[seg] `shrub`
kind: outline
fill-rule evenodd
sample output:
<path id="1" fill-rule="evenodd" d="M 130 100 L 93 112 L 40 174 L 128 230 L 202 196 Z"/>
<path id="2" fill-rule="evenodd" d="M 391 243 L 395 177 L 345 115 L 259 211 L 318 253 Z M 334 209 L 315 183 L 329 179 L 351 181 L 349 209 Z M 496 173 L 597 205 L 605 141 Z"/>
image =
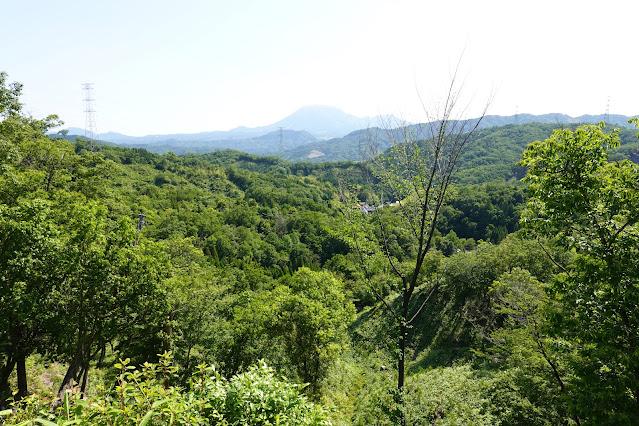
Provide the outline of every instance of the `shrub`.
<path id="1" fill-rule="evenodd" d="M 324 409 L 308 400 L 301 392 L 303 385 L 292 384 L 276 376 L 275 371 L 262 361 L 228 380 L 221 377 L 214 368 L 201 365 L 192 377 L 189 390 L 171 384 L 177 377 L 177 368 L 172 365 L 170 354 L 163 354 L 158 364 L 145 363 L 139 368 L 128 365 L 130 359 L 122 360 L 114 366 L 121 370 L 113 387 L 100 390 L 97 396 L 89 400 L 82 400 L 69 391 L 55 413 L 48 412 L 46 402 L 34 396 L 14 404 L 14 410 L 2 411 L 0 415 L 7 416 L 5 425 L 43 425 L 47 426 L 90 425 L 102 426 L 129 425 L 149 426 L 160 425 L 329 425 Z"/>

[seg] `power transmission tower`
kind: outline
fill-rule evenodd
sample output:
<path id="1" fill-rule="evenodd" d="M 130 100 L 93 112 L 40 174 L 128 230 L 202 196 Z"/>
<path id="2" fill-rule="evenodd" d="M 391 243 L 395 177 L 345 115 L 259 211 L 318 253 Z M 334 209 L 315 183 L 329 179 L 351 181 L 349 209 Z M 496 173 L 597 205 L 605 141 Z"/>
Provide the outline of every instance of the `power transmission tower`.
<path id="1" fill-rule="evenodd" d="M 138 234 L 142 232 L 143 226 L 147 224 L 145 220 L 146 216 L 143 212 L 139 214 L 133 214 L 133 216 L 137 216 L 140 218 L 136 227 L 136 232 L 137 230 Z M 134 246 L 137 246 L 140 237 L 138 236 L 134 242 Z"/>
<path id="2" fill-rule="evenodd" d="M 279 127 L 279 147 L 278 156 L 282 157 L 281 156 L 283 149 L 283 143 L 284 145 L 283 138 L 283 127 Z"/>
<path id="3" fill-rule="evenodd" d="M 99 134 L 98 134 L 96 122 L 95 118 L 95 114 L 93 92 L 93 83 L 85 83 L 81 86 L 83 86 L 84 95 L 85 115 L 85 138 L 87 138 L 94 141 L 98 139 Z"/>
<path id="4" fill-rule="evenodd" d="M 136 229 L 139 233 L 142 230 L 143 226 L 147 224 L 146 220 L 145 222 L 146 215 L 143 213 L 139 213 L 141 214 L 133 214 L 133 216 L 139 216 L 139 220 L 137 226 L 136 225 Z"/>
<path id="5" fill-rule="evenodd" d="M 607 104 L 606 108 L 606 112 L 604 118 L 604 122 L 607 124 L 609 124 L 610 116 L 609 112 L 610 108 L 610 96 L 608 96 Z"/>

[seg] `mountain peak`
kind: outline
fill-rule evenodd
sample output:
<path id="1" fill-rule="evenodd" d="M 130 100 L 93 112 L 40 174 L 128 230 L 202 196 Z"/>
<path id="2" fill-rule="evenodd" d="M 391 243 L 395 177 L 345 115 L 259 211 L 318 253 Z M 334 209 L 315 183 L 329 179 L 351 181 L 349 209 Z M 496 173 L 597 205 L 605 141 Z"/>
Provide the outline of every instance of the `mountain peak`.
<path id="1" fill-rule="evenodd" d="M 293 130 L 305 130 L 320 138 L 326 138 L 341 137 L 353 131 L 366 126 L 366 119 L 362 118 L 346 113 L 335 107 L 320 105 L 311 105 L 302 107 L 290 115 L 272 125 L 276 127 L 282 127 Z"/>

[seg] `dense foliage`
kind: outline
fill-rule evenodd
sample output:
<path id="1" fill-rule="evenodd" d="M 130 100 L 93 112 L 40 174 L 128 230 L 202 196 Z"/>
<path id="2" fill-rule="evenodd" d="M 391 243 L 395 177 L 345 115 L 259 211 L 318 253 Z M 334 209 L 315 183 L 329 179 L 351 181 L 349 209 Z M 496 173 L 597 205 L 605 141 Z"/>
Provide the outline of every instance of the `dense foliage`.
<path id="1" fill-rule="evenodd" d="M 638 175 L 635 134 L 596 127 L 572 127 L 555 131 L 545 125 L 506 126 L 474 134 L 458 158 L 459 170 L 440 197 L 439 214 L 426 253 L 396 202 L 416 206 L 409 189 L 391 195 L 388 182 L 402 183 L 401 170 L 392 168 L 385 182 L 375 163 L 294 163 L 230 151 L 179 156 L 104 145 L 88 140 L 71 141 L 46 133 L 61 123 L 55 115 L 39 120 L 24 114 L 19 100 L 21 86 L 0 73 L 0 415 L 6 424 L 272 424 L 396 424 L 401 418 L 408 424 L 635 424 L 638 416 L 637 363 Z M 396 271 L 410 277 L 412 293 L 405 306 L 410 322 L 404 330 L 388 312 L 402 312 L 402 287 Z M 377 208 L 381 201 L 393 202 L 364 215 L 361 204 L 340 203 L 344 192 Z M 399 354 L 406 362 L 403 390 L 397 390 Z M 428 159 L 418 153 L 413 164 L 428 167 Z"/>
<path id="2" fill-rule="evenodd" d="M 24 408 L 14 420 L 36 418 L 34 423 L 48 425 L 210 425 L 253 425 L 276 424 L 319 425 L 328 424 L 325 411 L 300 393 L 301 386 L 288 383 L 277 377 L 273 369 L 266 366 L 263 362 L 249 368 L 246 372 L 236 375 L 227 381 L 212 368 L 202 364 L 190 379 L 188 390 L 170 383 L 176 379 L 177 368 L 171 364 L 170 354 L 164 354 L 160 359 L 159 364 L 145 363 L 139 368 L 129 365 L 129 359 L 119 361 L 115 366 L 120 371 L 111 389 L 102 389 L 95 397 L 88 400 L 77 399 L 71 391 L 64 394 L 62 406 L 57 415 L 47 413 L 39 400 L 32 398 L 23 402 Z"/>
<path id="3" fill-rule="evenodd" d="M 553 296 L 561 301 L 553 319 L 554 333 L 573 342 L 577 358 L 570 361 L 576 376 L 571 390 L 575 413 L 600 423 L 619 424 L 624 422 L 635 423 L 639 420 L 639 353 L 638 344 L 639 294 L 639 167 L 629 161 L 607 162 L 607 150 L 620 144 L 616 132 L 606 134 L 599 126 L 586 126 L 573 131 L 557 131 L 545 143 L 533 143 L 524 154 L 522 164 L 528 166 L 531 197 L 524 224 L 535 235 L 554 236 L 556 244 L 577 253 L 574 263 L 565 267 L 553 280 Z"/>

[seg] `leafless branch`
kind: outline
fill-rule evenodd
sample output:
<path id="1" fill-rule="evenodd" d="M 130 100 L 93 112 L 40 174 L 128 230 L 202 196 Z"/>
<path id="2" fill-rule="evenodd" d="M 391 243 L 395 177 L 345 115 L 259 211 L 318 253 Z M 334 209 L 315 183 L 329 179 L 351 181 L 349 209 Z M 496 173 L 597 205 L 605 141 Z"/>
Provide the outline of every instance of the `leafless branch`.
<path id="1" fill-rule="evenodd" d="M 420 306 L 413 316 L 407 322 L 407 324 L 411 324 L 416 317 L 417 317 L 431 297 L 434 292 L 440 284 L 445 272 L 445 269 L 439 276 L 428 295 L 422 302 Z"/>
<path id="2" fill-rule="evenodd" d="M 539 245 L 547 256 L 551 261 L 554 264 L 570 277 L 571 276 L 569 272 L 560 264 L 559 264 L 547 250 L 544 246 L 539 239 L 537 241 Z"/>

